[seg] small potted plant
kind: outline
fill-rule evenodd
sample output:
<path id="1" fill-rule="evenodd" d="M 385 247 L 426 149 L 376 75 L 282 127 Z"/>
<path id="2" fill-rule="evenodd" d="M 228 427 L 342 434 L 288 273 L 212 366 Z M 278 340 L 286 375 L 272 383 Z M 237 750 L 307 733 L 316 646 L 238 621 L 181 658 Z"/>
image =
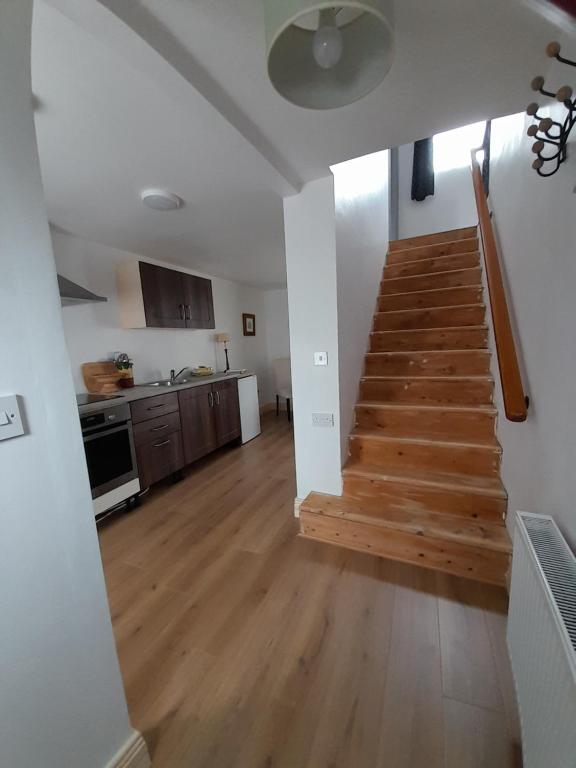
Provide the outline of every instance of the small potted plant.
<path id="1" fill-rule="evenodd" d="M 115 354 L 114 361 L 115 365 L 120 375 L 118 382 L 118 385 L 122 388 L 129 388 L 134 387 L 133 368 L 134 363 L 133 362 L 126 353 L 121 352 Z"/>

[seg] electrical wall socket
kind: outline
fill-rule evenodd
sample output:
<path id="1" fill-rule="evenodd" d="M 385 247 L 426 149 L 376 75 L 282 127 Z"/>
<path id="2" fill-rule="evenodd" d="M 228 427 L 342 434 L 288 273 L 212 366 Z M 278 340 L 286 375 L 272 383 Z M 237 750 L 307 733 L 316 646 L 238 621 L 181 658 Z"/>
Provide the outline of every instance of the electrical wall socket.
<path id="1" fill-rule="evenodd" d="M 313 426 L 318 427 L 334 427 L 334 415 L 331 413 L 312 413 L 312 422 Z"/>

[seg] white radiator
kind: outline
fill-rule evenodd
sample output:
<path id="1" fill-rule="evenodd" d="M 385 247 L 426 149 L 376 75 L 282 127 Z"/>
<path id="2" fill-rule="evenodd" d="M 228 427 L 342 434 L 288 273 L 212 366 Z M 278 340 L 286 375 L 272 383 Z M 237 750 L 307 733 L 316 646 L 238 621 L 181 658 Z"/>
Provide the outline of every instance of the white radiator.
<path id="1" fill-rule="evenodd" d="M 576 768 L 576 559 L 553 520 L 548 516 L 517 512 L 514 545 L 507 637 L 521 722 L 524 768 Z"/>

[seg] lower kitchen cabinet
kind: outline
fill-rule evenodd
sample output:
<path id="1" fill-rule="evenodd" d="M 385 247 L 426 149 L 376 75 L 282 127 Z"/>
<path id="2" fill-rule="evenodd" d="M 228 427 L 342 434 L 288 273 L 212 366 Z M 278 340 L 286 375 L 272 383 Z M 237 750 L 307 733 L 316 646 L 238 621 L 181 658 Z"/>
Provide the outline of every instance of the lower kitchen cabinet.
<path id="1" fill-rule="evenodd" d="M 240 415 L 237 378 L 218 382 L 213 385 L 214 410 L 216 435 L 218 446 L 223 445 L 239 437 L 241 433 Z"/>
<path id="2" fill-rule="evenodd" d="M 140 444 L 136 443 L 136 454 L 141 488 L 145 488 L 180 470 L 184 465 L 184 456 L 180 431 L 167 435 L 158 437 L 153 440 Z"/>
<path id="3" fill-rule="evenodd" d="M 219 447 L 241 436 L 237 379 L 230 379 L 223 381 L 183 390 L 178 393 L 179 400 L 185 461 L 189 463 L 206 455 Z"/>
<path id="4" fill-rule="evenodd" d="M 202 457 L 216 449 L 218 445 L 214 415 L 214 401 L 212 385 L 210 384 L 179 391 L 178 395 L 183 436 L 183 444 L 185 463 L 190 463 Z"/>
<path id="5" fill-rule="evenodd" d="M 167 393 L 135 401 L 131 405 L 135 446 L 141 487 L 145 488 L 173 474 L 182 468 L 241 436 L 241 429 L 237 379 L 234 378 L 181 390 L 176 393 Z"/>

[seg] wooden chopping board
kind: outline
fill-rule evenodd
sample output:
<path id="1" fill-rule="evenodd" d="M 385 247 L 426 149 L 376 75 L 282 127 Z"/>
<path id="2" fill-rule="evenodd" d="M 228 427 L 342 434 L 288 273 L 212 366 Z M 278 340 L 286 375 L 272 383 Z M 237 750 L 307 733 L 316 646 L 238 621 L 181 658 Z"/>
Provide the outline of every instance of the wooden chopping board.
<path id="1" fill-rule="evenodd" d="M 89 393 L 100 394 L 107 394 L 116 392 L 119 388 L 118 381 L 123 377 L 121 372 L 117 369 L 114 363 L 110 361 L 104 362 L 95 362 L 83 363 L 81 367 L 83 377 L 86 388 Z"/>

